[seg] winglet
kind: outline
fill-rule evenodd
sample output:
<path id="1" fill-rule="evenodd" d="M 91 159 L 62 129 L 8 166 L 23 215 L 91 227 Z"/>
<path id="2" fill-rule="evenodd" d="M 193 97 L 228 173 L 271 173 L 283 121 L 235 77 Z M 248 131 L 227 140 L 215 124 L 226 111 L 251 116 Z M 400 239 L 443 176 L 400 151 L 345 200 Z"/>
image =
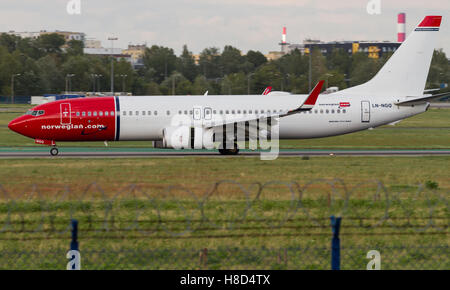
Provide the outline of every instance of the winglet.
<path id="1" fill-rule="evenodd" d="M 315 104 L 322 89 L 324 82 L 324 80 L 322 80 L 318 82 L 318 83 L 314 88 L 303 104 L 303 105 L 299 108 L 303 110 L 306 109 L 311 109 Z"/>
<path id="2" fill-rule="evenodd" d="M 268 86 L 264 91 L 262 94 L 262 95 L 266 95 L 270 93 L 272 91 L 272 87 L 270 86 Z"/>

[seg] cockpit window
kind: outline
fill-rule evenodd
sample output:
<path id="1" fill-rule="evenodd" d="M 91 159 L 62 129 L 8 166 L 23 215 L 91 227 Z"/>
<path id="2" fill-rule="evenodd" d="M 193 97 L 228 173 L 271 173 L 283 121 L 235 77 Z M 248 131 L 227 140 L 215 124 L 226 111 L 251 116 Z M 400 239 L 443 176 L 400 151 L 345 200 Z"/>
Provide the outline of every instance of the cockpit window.
<path id="1" fill-rule="evenodd" d="M 29 110 L 24 114 L 27 115 L 37 116 L 44 115 L 45 113 L 45 111 L 43 110 Z"/>

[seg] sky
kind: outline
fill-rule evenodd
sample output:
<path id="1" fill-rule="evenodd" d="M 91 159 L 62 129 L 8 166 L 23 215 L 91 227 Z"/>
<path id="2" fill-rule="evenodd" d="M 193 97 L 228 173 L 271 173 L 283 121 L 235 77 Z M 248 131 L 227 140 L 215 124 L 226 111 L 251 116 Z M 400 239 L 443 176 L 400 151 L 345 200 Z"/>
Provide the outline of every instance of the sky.
<path id="1" fill-rule="evenodd" d="M 129 44 L 163 45 L 174 49 L 178 55 L 185 43 L 190 50 L 197 54 L 207 47 L 217 47 L 222 48 L 226 45 L 231 45 L 240 49 L 245 53 L 249 50 L 257 50 L 265 53 L 278 50 L 283 25 L 287 27 L 287 38 L 289 43 L 300 43 L 308 37 L 325 41 L 354 40 L 397 40 L 397 13 L 402 12 L 407 13 L 407 35 L 425 15 L 444 15 L 438 48 L 442 48 L 450 57 L 450 0 L 261 0 L 72 0 L 0 0 L 0 31 L 16 31 L 63 30 L 84 32 L 90 38 L 101 40 L 104 47 L 111 47 L 107 37 L 114 36 L 120 38 L 113 46 L 124 48 Z M 369 14 L 366 7 L 370 1 L 380 2 L 380 14 Z M 79 1 L 81 9 L 80 14 L 68 13 L 67 6 L 70 1 Z"/>

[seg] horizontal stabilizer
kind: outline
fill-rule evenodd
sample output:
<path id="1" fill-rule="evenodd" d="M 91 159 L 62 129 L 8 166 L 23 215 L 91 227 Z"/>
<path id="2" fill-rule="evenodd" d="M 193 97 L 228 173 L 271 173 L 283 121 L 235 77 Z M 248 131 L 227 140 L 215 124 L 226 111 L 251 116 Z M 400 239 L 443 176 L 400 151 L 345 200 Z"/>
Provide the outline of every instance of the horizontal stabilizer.
<path id="1" fill-rule="evenodd" d="M 411 100 L 404 101 L 395 103 L 396 105 L 403 106 L 408 106 L 417 104 L 421 104 L 432 101 L 433 100 L 440 99 L 445 97 L 450 96 L 450 92 L 446 92 L 448 93 L 444 93 L 430 96 L 416 98 Z"/>

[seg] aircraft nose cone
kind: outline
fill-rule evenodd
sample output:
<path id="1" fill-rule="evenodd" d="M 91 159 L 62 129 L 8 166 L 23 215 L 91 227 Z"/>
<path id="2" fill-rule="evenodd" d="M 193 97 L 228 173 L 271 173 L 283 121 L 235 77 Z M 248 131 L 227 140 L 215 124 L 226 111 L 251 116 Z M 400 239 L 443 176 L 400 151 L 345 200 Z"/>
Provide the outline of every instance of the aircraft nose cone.
<path id="1" fill-rule="evenodd" d="M 16 119 L 12 120 L 8 125 L 8 128 L 13 131 L 18 133 L 17 127 L 18 127 Z"/>

